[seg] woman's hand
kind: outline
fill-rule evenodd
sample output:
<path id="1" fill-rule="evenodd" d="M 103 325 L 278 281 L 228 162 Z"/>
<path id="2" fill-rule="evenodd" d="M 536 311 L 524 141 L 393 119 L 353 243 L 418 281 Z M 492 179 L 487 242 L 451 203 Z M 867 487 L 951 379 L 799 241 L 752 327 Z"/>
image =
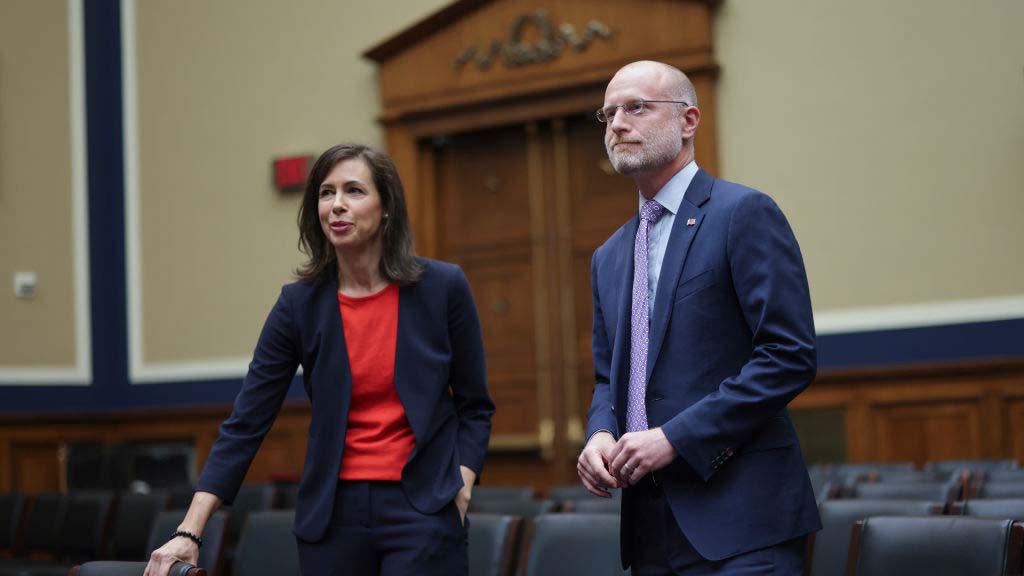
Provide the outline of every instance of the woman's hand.
<path id="1" fill-rule="evenodd" d="M 469 468 L 465 466 L 460 466 L 460 471 L 463 479 L 464 485 L 458 492 L 455 497 L 454 501 L 459 511 L 463 527 L 465 524 L 465 519 L 471 499 L 471 493 L 477 475 Z"/>
<path id="2" fill-rule="evenodd" d="M 198 565 L 198 545 L 188 538 L 179 536 L 170 540 L 152 553 L 143 576 L 167 576 L 174 562 L 183 561 L 194 565 Z"/>
<path id="3" fill-rule="evenodd" d="M 143 576 L 167 576 L 172 565 L 179 560 L 198 566 L 198 555 L 199 547 L 197 543 L 183 535 L 173 538 L 152 553 Z M 201 535 L 209 518 L 220 505 L 222 500 L 214 494 L 202 491 L 198 491 L 194 493 L 192 501 L 184 519 L 177 529 Z"/>

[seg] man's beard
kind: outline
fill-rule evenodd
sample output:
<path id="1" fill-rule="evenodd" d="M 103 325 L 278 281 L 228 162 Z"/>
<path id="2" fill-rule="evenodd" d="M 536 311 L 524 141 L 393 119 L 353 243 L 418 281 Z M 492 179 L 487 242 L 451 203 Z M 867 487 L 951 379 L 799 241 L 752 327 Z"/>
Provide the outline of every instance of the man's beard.
<path id="1" fill-rule="evenodd" d="M 668 164 L 681 154 L 682 146 L 681 135 L 678 130 L 666 128 L 653 132 L 645 141 L 641 142 L 639 150 L 614 149 L 611 145 L 606 143 L 606 151 L 610 161 L 617 172 L 626 176 L 631 176 L 651 171 Z"/>

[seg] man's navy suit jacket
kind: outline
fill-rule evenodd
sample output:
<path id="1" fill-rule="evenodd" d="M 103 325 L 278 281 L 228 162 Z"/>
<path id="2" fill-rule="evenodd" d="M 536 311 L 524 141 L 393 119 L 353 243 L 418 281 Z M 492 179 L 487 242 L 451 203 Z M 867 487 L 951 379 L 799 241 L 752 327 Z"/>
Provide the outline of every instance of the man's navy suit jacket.
<path id="1" fill-rule="evenodd" d="M 651 319 L 647 371 L 646 407 L 649 426 L 661 428 L 679 456 L 658 474 L 678 525 L 697 551 L 708 560 L 719 560 L 788 540 L 821 528 L 817 509 L 787 404 L 813 381 L 816 373 L 815 332 L 805 271 L 798 244 L 782 212 L 769 197 L 755 190 L 714 178 L 700 169 L 690 184 L 674 220 L 664 258 Z M 593 318 L 593 353 L 596 383 L 588 419 L 587 438 L 602 428 L 620 434 L 626 430 L 625 411 L 629 374 L 633 247 L 639 220 L 635 216 L 595 251 L 592 262 Z M 629 509 L 623 506 L 623 563 L 629 563 Z"/>
<path id="2" fill-rule="evenodd" d="M 347 346 L 373 345 L 377 343 L 345 343 L 337 296 L 337 278 L 317 283 L 300 281 L 284 287 L 264 326 L 231 416 L 222 424 L 196 489 L 212 493 L 230 505 L 252 460 L 279 411 L 298 366 L 302 365 L 304 387 L 312 405 L 306 455 L 296 506 L 295 535 L 311 543 L 321 539 L 330 520 L 343 452 L 352 387 Z M 402 487 L 413 506 L 423 513 L 433 513 L 450 503 L 463 484 L 459 465 L 481 472 L 495 406 L 488 395 L 479 321 L 466 277 L 458 266 L 420 258 L 425 270 L 417 283 L 400 288 L 394 379 L 396 388 L 415 439 L 415 447 L 402 472 Z"/>

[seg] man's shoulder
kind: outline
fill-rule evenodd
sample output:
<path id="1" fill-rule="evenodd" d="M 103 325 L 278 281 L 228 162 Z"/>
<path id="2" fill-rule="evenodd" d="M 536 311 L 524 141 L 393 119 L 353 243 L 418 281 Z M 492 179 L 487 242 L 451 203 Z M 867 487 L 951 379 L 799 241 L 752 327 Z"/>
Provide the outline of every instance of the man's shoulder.
<path id="1" fill-rule="evenodd" d="M 633 239 L 632 234 L 630 234 L 631 229 L 635 235 L 634 217 L 624 223 L 614 232 L 600 245 L 595 249 L 594 256 L 595 261 L 604 258 L 607 253 L 614 250 L 616 246 L 619 246 L 621 242 L 628 242 L 632 245 Z"/>
<path id="2" fill-rule="evenodd" d="M 733 206 L 746 200 L 758 197 L 768 197 L 765 193 L 746 185 L 731 181 L 713 177 L 710 196 L 713 202 L 711 207 Z"/>

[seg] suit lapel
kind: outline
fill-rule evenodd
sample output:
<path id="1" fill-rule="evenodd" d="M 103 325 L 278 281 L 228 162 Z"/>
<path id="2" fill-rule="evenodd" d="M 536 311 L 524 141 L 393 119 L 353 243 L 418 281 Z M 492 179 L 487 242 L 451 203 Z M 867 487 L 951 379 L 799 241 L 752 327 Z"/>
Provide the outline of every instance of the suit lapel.
<path id="1" fill-rule="evenodd" d="M 314 385 L 318 384 L 313 393 L 319 396 L 318 401 L 326 400 L 322 405 L 339 408 L 343 422 L 347 421 L 347 414 L 351 397 L 352 381 L 338 298 L 338 283 L 336 277 L 326 282 L 321 288 L 316 300 L 316 316 L 323 319 L 320 323 L 320 349 L 318 355 L 318 363 L 323 363 L 316 369 L 321 376 Z"/>
<path id="2" fill-rule="evenodd" d="M 419 396 L 424 392 L 415 388 L 415 362 L 417 346 L 416 337 L 419 332 L 414 328 L 416 312 L 417 285 L 399 287 L 399 301 L 393 378 L 397 394 L 405 410 L 407 420 L 417 440 L 417 447 L 426 430 L 423 415 L 416 409 L 425 404 Z M 411 378 L 405 378 L 407 371 Z"/>
<path id="3" fill-rule="evenodd" d="M 618 283 L 617 305 L 618 315 L 616 321 L 615 338 L 613 346 L 610 378 L 618 405 L 625 406 L 625 399 L 629 381 L 628 374 L 631 340 L 632 284 L 634 269 L 634 244 L 640 216 L 636 215 L 624 228 L 622 240 L 616 250 L 613 281 Z M 621 410 L 620 428 L 624 429 L 624 410 Z"/>
<path id="4" fill-rule="evenodd" d="M 703 206 L 709 198 L 713 180 L 704 170 L 698 170 L 690 184 L 674 220 L 662 265 L 651 322 L 646 372 L 646 377 L 648 384 L 653 368 L 656 364 L 673 309 L 674 294 L 691 244 L 704 218 Z"/>

